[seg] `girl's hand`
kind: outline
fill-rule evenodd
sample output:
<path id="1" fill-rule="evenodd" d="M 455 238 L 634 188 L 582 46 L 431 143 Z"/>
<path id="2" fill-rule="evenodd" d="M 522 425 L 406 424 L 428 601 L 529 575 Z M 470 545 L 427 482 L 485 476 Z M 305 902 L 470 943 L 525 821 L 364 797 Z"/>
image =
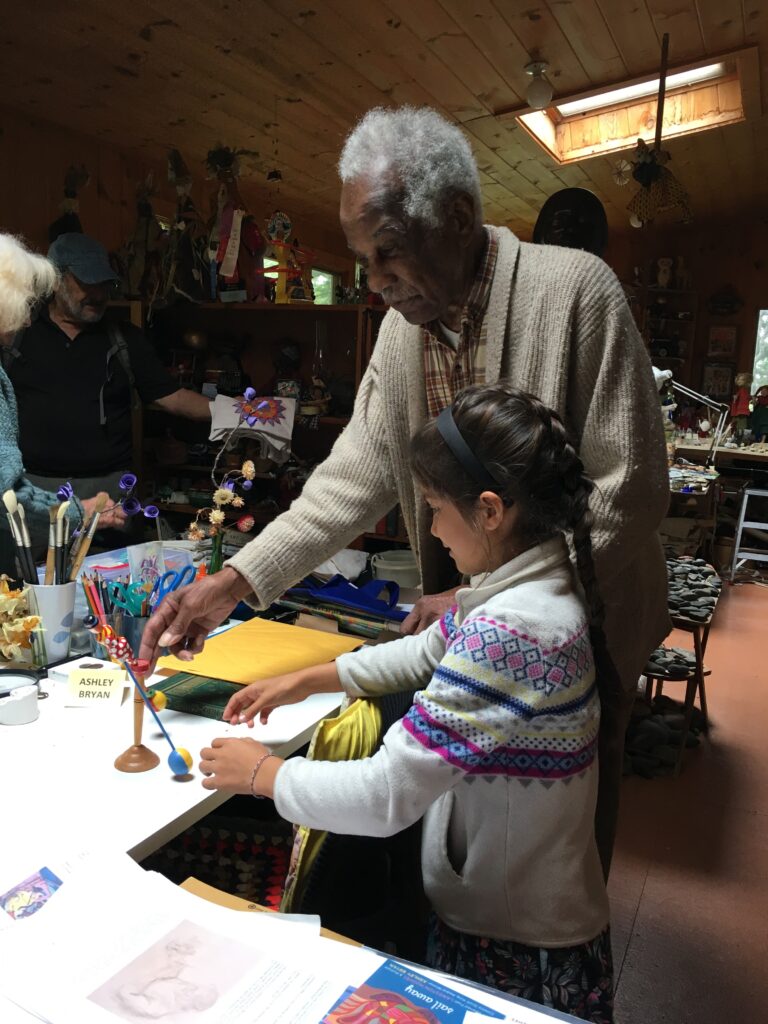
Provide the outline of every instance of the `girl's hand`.
<path id="1" fill-rule="evenodd" d="M 225 790 L 234 794 L 251 794 L 251 777 L 254 767 L 262 756 L 269 753 L 269 748 L 249 738 L 215 738 L 210 747 L 201 749 L 199 768 L 204 777 L 202 784 L 207 790 Z M 269 792 L 277 770 L 282 763 L 282 759 L 270 757 L 263 762 L 254 781 L 254 787 L 257 793 L 262 794 Z"/>
<path id="2" fill-rule="evenodd" d="M 301 702 L 314 692 L 336 692 L 341 690 L 341 684 L 333 662 L 252 683 L 233 694 L 223 712 L 223 720 L 233 725 L 247 723 L 249 727 L 253 727 L 255 716 L 259 714 L 261 723 L 265 725 L 272 710 L 277 707 Z"/>

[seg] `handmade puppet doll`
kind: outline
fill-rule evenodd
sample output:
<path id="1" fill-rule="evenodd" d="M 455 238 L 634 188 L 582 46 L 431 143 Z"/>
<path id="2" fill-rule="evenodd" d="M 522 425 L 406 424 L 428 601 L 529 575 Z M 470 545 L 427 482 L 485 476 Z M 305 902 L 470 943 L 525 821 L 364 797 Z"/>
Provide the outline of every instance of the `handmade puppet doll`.
<path id="1" fill-rule="evenodd" d="M 750 412 L 750 403 L 751 399 L 750 390 L 752 382 L 752 374 L 748 372 L 742 372 L 736 375 L 735 381 L 737 389 L 731 402 L 730 413 L 733 420 L 733 426 L 734 434 L 740 438 L 747 429 Z"/>
<path id="2" fill-rule="evenodd" d="M 249 213 L 239 191 L 237 180 L 240 173 L 240 155 L 253 155 L 247 150 L 233 150 L 228 147 L 218 146 L 209 152 L 206 161 L 209 174 L 218 180 L 219 186 L 214 196 L 209 246 L 210 266 L 210 285 L 212 297 L 216 297 L 217 286 L 225 289 L 235 287 L 244 290 L 249 301 L 265 301 L 265 286 L 263 260 L 266 248 L 266 242 L 255 220 Z"/>

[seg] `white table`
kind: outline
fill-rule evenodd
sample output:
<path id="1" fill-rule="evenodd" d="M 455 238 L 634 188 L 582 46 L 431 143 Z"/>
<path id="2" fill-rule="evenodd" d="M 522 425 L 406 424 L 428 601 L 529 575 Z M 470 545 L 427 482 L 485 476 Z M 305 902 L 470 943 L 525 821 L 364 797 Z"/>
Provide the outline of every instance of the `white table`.
<path id="1" fill-rule="evenodd" d="M 3 818 L 3 840 L 0 844 L 0 876 L 11 862 L 28 863 L 30 873 L 44 864 L 48 850 L 98 848 L 108 845 L 141 860 L 225 801 L 229 794 L 203 790 L 198 765 L 200 749 L 217 736 L 250 736 L 269 745 L 280 756 L 288 756 L 309 740 L 318 722 L 338 710 L 342 694 L 316 694 L 300 704 L 274 710 L 267 725 L 233 727 L 210 719 L 166 710 L 160 716 L 175 745 L 188 748 L 194 759 L 191 777 L 175 780 L 167 765 L 169 747 L 149 712 L 145 711 L 143 741 L 161 757 L 159 767 L 141 774 L 124 774 L 113 768 L 114 758 L 133 742 L 133 692 L 128 690 L 120 709 L 110 710 L 64 707 L 66 684 L 49 679 L 41 684 L 50 697 L 39 702 L 40 718 L 25 726 L 0 726 L 0 802 Z M 18 856 L 27 850 L 30 858 Z"/>

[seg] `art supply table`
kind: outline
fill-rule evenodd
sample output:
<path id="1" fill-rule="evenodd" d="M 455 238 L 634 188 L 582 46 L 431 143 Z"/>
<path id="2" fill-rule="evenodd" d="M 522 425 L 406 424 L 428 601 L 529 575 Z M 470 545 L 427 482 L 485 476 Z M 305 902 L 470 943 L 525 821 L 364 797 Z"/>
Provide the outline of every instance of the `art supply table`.
<path id="1" fill-rule="evenodd" d="M 721 445 L 716 449 L 714 464 L 718 466 L 734 462 L 751 462 L 768 464 L 768 443 L 750 445 L 743 447 L 729 447 Z M 709 454 L 711 445 L 705 441 L 704 443 L 688 442 L 676 445 L 675 451 L 676 455 L 693 461 L 704 461 Z"/>
<path id="2" fill-rule="evenodd" d="M 269 745 L 282 757 L 294 752 L 309 740 L 318 722 L 337 711 L 343 697 L 339 694 L 317 694 L 298 705 L 286 706 L 273 712 L 267 725 L 233 726 L 207 718 L 165 710 L 161 718 L 177 745 L 187 747 L 195 759 L 190 776 L 176 780 L 166 765 L 168 744 L 149 715 L 144 718 L 144 743 L 162 758 L 158 768 L 139 774 L 124 774 L 112 767 L 116 756 L 127 746 L 132 734 L 133 694 L 127 690 L 121 706 L 114 710 L 64 707 L 67 684 L 50 679 L 41 684 L 50 697 L 40 702 L 40 718 L 25 726 L 0 726 L 0 772 L 3 779 L 4 834 L 14 836 L 13 842 L 0 844 L 0 873 L 8 856 L 27 850 L 33 870 L 52 844 L 60 849 L 63 836 L 70 847 L 80 849 L 108 844 L 141 860 L 225 801 L 229 795 L 203 789 L 197 765 L 199 750 L 217 736 L 250 736 Z"/>

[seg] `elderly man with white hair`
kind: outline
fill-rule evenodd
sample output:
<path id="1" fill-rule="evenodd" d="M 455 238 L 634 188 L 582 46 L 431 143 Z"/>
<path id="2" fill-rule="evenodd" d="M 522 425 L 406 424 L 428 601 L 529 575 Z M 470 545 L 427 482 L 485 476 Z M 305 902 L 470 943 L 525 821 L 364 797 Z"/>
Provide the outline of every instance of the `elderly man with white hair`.
<path id="1" fill-rule="evenodd" d="M 33 306 L 52 292 L 57 280 L 56 271 L 48 260 L 27 250 L 19 240 L 8 234 L 0 234 L 0 346 L 11 346 L 17 332 L 28 324 Z M 47 536 L 49 519 L 48 509 L 60 501 L 56 494 L 33 485 L 25 475 L 19 444 L 17 406 L 12 384 L 0 364 L 0 493 L 14 489 L 20 503 L 24 506 L 31 531 Z M 7 518 L 3 512 L 0 516 L 0 571 L 15 575 L 11 539 Z M 83 510 L 90 512 L 96 504 L 96 496 L 81 502 L 76 497 L 71 503 L 69 513 L 75 526 L 81 521 Z M 101 518 L 102 525 L 121 525 L 125 516 L 119 507 L 104 512 Z M 66 395 L 62 399 L 61 415 L 66 415 Z"/>
<path id="2" fill-rule="evenodd" d="M 431 535 L 427 509 L 418 498 L 408 464 L 408 440 L 426 418 L 436 416 L 465 385 L 505 379 L 557 410 L 578 443 L 585 468 L 597 484 L 592 498 L 594 561 L 605 610 L 592 609 L 602 618 L 616 678 L 602 680 L 601 787 L 596 824 L 598 843 L 607 873 L 615 829 L 625 726 L 636 682 L 649 654 L 668 632 L 665 564 L 656 531 L 669 502 L 665 448 L 650 362 L 617 279 L 602 260 L 581 251 L 522 243 L 508 229 L 483 225 L 479 173 L 464 134 L 433 110 L 407 108 L 370 110 L 348 137 L 339 164 L 342 185 L 340 219 L 350 247 L 367 271 L 369 283 L 391 305 L 357 396 L 352 419 L 324 463 L 315 470 L 299 499 L 217 574 L 166 599 L 147 631 L 142 656 L 153 657 L 158 644 L 167 644 L 187 659 L 201 648 L 205 636 L 243 597 L 261 608 L 399 503 L 420 567 L 425 596 L 404 625 L 413 632 L 425 627 L 453 601 L 449 560 Z"/>

